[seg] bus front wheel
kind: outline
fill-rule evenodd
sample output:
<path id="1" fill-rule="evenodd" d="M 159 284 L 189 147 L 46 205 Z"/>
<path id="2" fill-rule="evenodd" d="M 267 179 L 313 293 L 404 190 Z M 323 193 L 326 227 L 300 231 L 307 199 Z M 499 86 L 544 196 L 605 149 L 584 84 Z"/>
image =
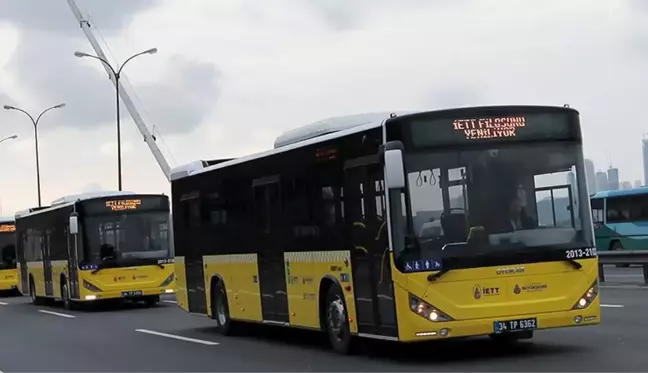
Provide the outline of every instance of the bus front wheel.
<path id="1" fill-rule="evenodd" d="M 350 331 L 349 320 L 346 305 L 342 291 L 338 284 L 333 284 L 330 288 L 327 295 L 326 300 L 325 324 L 330 343 L 335 351 L 342 354 L 348 354 L 352 352 L 352 347 L 353 338 Z"/>
<path id="2" fill-rule="evenodd" d="M 32 278 L 31 280 L 30 278 L 30 287 L 29 289 L 31 298 L 34 305 L 42 305 L 42 299 L 36 295 L 35 285 Z"/>
<path id="3" fill-rule="evenodd" d="M 61 294 L 63 301 L 64 305 L 64 309 L 71 310 L 75 309 L 75 304 L 71 299 L 69 292 L 68 286 L 66 282 L 64 282 L 61 286 Z"/>
<path id="4" fill-rule="evenodd" d="M 233 334 L 234 330 L 233 323 L 230 316 L 225 288 L 222 282 L 220 281 L 214 283 L 211 289 L 211 299 L 212 317 L 217 321 L 217 331 L 221 334 L 227 336 Z"/>

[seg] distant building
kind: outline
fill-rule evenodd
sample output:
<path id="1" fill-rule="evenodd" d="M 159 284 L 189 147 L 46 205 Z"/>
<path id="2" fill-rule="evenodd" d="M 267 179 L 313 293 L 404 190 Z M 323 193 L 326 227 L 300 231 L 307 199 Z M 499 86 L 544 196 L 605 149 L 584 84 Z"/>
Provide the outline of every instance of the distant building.
<path id="1" fill-rule="evenodd" d="M 593 161 L 589 159 L 585 159 L 585 172 L 587 183 L 588 192 L 589 194 L 593 194 L 597 192 L 597 188 L 596 177 L 595 167 Z"/>
<path id="2" fill-rule="evenodd" d="M 608 186 L 609 190 L 618 190 L 619 188 L 619 172 L 618 168 L 612 168 L 612 167 L 607 170 Z"/>
<path id="3" fill-rule="evenodd" d="M 604 172 L 598 171 L 600 172 L 596 172 L 596 183 L 597 191 L 604 191 L 609 190 L 608 177 L 606 173 Z"/>
<path id="4" fill-rule="evenodd" d="M 623 181 L 620 185 L 620 189 L 632 189 L 633 186 L 631 182 L 627 181 Z"/>
<path id="5" fill-rule="evenodd" d="M 568 174 L 568 184 L 570 185 L 572 192 L 572 194 L 576 200 L 578 197 L 578 190 L 576 181 L 576 177 L 573 171 L 570 171 Z"/>
<path id="6" fill-rule="evenodd" d="M 642 187 L 643 184 L 642 184 L 641 180 L 635 180 L 634 184 L 634 188 L 638 188 Z"/>

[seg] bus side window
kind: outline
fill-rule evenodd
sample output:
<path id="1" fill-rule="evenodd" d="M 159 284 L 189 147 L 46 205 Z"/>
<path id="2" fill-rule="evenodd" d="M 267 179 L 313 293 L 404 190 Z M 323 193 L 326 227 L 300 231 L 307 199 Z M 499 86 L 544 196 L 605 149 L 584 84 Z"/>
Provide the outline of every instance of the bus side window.
<path id="1" fill-rule="evenodd" d="M 598 199 L 591 199 L 592 219 L 593 223 L 598 224 L 602 224 L 605 222 L 604 217 L 605 217 L 604 210 L 604 199 L 600 199 L 596 198 Z"/>

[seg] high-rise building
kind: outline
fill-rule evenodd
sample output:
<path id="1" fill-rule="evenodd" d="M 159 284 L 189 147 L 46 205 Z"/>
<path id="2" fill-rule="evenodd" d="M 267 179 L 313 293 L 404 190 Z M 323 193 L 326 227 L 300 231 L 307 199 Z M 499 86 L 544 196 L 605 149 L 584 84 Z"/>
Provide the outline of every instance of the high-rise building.
<path id="1" fill-rule="evenodd" d="M 634 184 L 634 188 L 639 188 L 643 185 L 642 184 L 641 180 L 635 180 Z"/>
<path id="2" fill-rule="evenodd" d="M 596 177 L 595 167 L 593 161 L 589 159 L 585 159 L 585 173 L 587 182 L 587 186 L 589 194 L 593 194 L 597 192 Z"/>
<path id="3" fill-rule="evenodd" d="M 608 184 L 608 188 L 611 190 L 618 190 L 619 188 L 619 172 L 618 168 L 614 168 L 610 167 L 607 171 Z"/>
<path id="4" fill-rule="evenodd" d="M 609 190 L 608 177 L 606 173 L 604 172 L 598 171 L 600 172 L 596 172 L 596 184 L 597 190 L 598 192 L 603 191 Z"/>
<path id="5" fill-rule="evenodd" d="M 643 139 L 642 140 L 642 156 L 643 160 L 644 176 L 644 184 L 642 185 L 648 185 L 648 134 L 645 134 Z"/>
<path id="6" fill-rule="evenodd" d="M 620 189 L 632 189 L 632 183 L 629 181 L 622 181 L 620 185 Z"/>

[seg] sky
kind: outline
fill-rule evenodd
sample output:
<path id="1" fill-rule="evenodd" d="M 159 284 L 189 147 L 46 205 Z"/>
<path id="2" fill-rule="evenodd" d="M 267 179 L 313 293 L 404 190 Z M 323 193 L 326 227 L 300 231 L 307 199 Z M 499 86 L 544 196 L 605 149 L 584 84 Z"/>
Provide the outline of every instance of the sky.
<path id="1" fill-rule="evenodd" d="M 510 104 L 569 105 L 581 112 L 585 155 L 595 162 L 597 169 L 619 166 L 621 180 L 642 180 L 641 139 L 648 123 L 644 116 L 648 83 L 648 2 L 641 0 L 543 0 L 263 0 L 110 0 L 76 0 L 113 64 L 154 46 L 159 53 L 135 58 L 124 69 L 123 82 L 172 167 L 195 160 L 236 157 L 271 148 L 276 136 L 289 129 L 332 116 L 391 110 L 429 110 L 460 106 Z M 115 91 L 99 61 L 74 57 L 75 50 L 95 54 L 65 0 L 3 0 L 0 9 L 0 105 L 14 105 L 36 115 L 43 109 L 64 102 L 66 107 L 45 113 L 38 125 L 43 205 L 63 195 L 117 188 Z M 3 216 L 37 204 L 33 125 L 20 112 L 0 110 L 0 137 L 18 134 L 18 139 L 0 143 L 0 156 L 4 160 L 0 193 Z M 170 186 L 126 110 L 122 105 L 123 190 L 170 194 Z"/>

